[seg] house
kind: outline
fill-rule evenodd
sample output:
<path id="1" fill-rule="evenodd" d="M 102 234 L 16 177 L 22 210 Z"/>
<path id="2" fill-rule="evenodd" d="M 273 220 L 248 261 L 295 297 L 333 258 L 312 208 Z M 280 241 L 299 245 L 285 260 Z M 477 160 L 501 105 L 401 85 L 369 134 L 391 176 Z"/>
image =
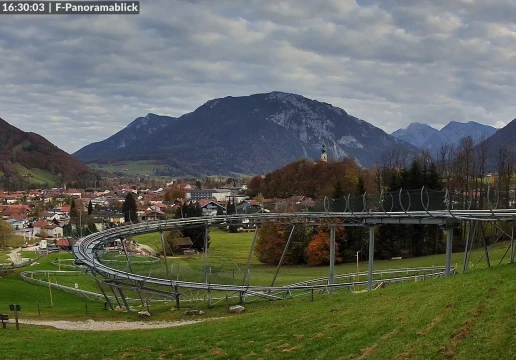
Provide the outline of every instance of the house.
<path id="1" fill-rule="evenodd" d="M 70 217 L 71 206 L 69 205 L 64 205 L 66 206 L 62 206 L 55 209 L 53 209 L 54 213 L 55 213 L 62 217 Z"/>
<path id="2" fill-rule="evenodd" d="M 204 199 L 209 199 L 214 198 L 218 201 L 226 201 L 231 195 L 231 190 L 221 189 L 199 189 L 195 190 L 190 190 L 186 191 L 186 200 L 190 200 L 195 202 Z"/>
<path id="3" fill-rule="evenodd" d="M 104 196 L 100 197 L 94 198 L 91 199 L 92 206 L 105 206 L 109 204 L 109 203 L 108 199 Z"/>
<path id="4" fill-rule="evenodd" d="M 188 250 L 193 246 L 193 244 L 192 240 L 188 237 L 181 237 L 183 238 L 178 238 L 174 239 L 174 245 L 180 250 L 184 253 Z"/>
<path id="5" fill-rule="evenodd" d="M 70 251 L 72 250 L 72 246 L 74 245 L 76 241 L 75 239 L 61 238 L 56 241 L 55 245 L 61 249 L 62 250 Z"/>
<path id="6" fill-rule="evenodd" d="M 25 227 L 26 227 L 25 221 L 14 220 L 12 219 L 8 219 L 7 221 L 11 226 L 13 230 L 19 230 Z"/>
<path id="7" fill-rule="evenodd" d="M 202 209 L 203 215 L 204 216 L 214 216 L 218 214 L 225 214 L 227 209 L 223 206 L 212 200 L 208 199 L 201 199 L 199 202 Z"/>
<path id="8" fill-rule="evenodd" d="M 32 232 L 33 235 L 39 235 L 42 229 L 46 226 L 50 225 L 52 223 L 46 220 L 39 220 L 32 224 L 33 231 Z"/>
<path id="9" fill-rule="evenodd" d="M 46 211 L 41 214 L 41 218 L 44 220 L 52 221 L 55 220 L 60 220 L 61 218 L 62 217 L 58 214 L 50 211 Z"/>
<path id="10" fill-rule="evenodd" d="M 141 221 L 150 221 L 164 219 L 165 215 L 165 213 L 159 210 L 148 210 L 140 217 Z"/>
<path id="11" fill-rule="evenodd" d="M 50 237 L 55 238 L 64 236 L 63 235 L 63 228 L 50 222 L 46 220 L 37 220 L 33 225 L 33 231 L 32 233 L 41 237 Z"/>
<path id="12" fill-rule="evenodd" d="M 28 226 L 28 222 L 24 214 L 15 213 L 15 214 L 10 215 L 7 221 L 12 227 L 14 230 L 18 230 L 26 228 Z"/>
<path id="13" fill-rule="evenodd" d="M 124 214 L 120 213 L 110 212 L 101 212 L 99 216 L 103 219 L 105 223 L 121 224 L 125 223 L 125 218 Z"/>
<path id="14" fill-rule="evenodd" d="M 52 225 L 48 225 L 43 228 L 43 231 L 46 231 L 47 236 L 46 237 L 58 238 L 63 236 L 63 228 L 57 225 L 53 224 Z M 41 229 L 40 231 L 40 237 L 41 235 Z"/>
<path id="15" fill-rule="evenodd" d="M 136 212 L 138 217 L 146 216 L 145 215 L 145 213 L 150 210 L 151 210 L 150 207 L 142 205 L 138 205 L 140 206 L 137 206 L 137 210 Z"/>
<path id="16" fill-rule="evenodd" d="M 179 189 L 187 191 L 188 190 L 192 190 L 193 188 L 193 186 L 189 184 L 185 183 L 181 183 L 176 186 L 179 188 Z"/>

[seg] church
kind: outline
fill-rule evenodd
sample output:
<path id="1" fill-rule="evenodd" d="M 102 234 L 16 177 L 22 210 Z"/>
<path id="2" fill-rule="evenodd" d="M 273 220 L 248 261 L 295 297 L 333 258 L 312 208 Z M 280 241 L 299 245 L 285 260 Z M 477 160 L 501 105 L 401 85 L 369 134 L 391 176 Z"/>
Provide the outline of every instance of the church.
<path id="1" fill-rule="evenodd" d="M 327 154 L 325 145 L 323 143 L 321 151 L 321 156 L 320 161 L 326 163 L 327 163 Z"/>

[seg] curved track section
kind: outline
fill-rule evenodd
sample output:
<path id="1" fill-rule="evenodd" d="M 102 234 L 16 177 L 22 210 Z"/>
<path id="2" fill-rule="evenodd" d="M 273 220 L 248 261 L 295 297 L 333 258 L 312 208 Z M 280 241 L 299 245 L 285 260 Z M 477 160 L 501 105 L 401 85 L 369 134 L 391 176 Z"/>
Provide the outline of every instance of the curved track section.
<path id="1" fill-rule="evenodd" d="M 338 283 L 326 284 L 301 283 L 279 286 L 259 286 L 200 283 L 165 279 L 130 273 L 125 271 L 114 269 L 99 261 L 95 253 L 105 243 L 124 236 L 165 231 L 184 226 L 224 226 L 230 223 L 241 223 L 244 219 L 253 221 L 256 225 L 271 223 L 290 224 L 311 226 L 322 225 L 328 225 L 327 219 L 339 219 L 340 223 L 332 223 L 331 226 L 364 226 L 379 225 L 384 223 L 399 224 L 435 224 L 443 226 L 451 226 L 463 220 L 497 221 L 501 219 L 512 220 L 516 219 L 516 210 L 490 210 L 492 211 L 479 210 L 392 212 L 372 212 L 334 213 L 330 212 L 318 213 L 276 213 L 249 215 L 238 215 L 177 219 L 136 224 L 110 229 L 81 238 L 73 245 L 73 251 L 77 264 L 84 264 L 93 272 L 101 275 L 107 279 L 127 282 L 142 288 L 165 287 L 171 289 L 184 288 L 198 290 L 236 292 L 249 295 L 270 294 L 276 292 L 289 292 L 293 290 L 306 290 L 336 288 L 344 286 Z M 373 285 L 377 285 L 384 280 L 373 279 Z"/>

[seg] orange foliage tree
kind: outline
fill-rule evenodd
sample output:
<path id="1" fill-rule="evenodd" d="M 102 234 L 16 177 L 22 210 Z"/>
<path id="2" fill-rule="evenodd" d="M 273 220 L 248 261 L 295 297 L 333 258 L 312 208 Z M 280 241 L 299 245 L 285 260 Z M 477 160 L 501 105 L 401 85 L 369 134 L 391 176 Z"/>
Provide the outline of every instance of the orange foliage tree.
<path id="1" fill-rule="evenodd" d="M 260 261 L 267 264 L 278 264 L 289 237 L 292 230 L 291 226 L 274 224 L 267 224 L 261 226 L 258 233 L 258 237 L 255 250 Z M 310 240 L 313 231 L 312 227 L 307 226 L 297 225 L 293 233 L 289 248 L 282 264 L 287 265 L 306 264 L 306 249 Z"/>
<path id="2" fill-rule="evenodd" d="M 308 264 L 312 266 L 328 265 L 330 262 L 330 236 L 329 232 L 325 231 L 319 231 L 315 234 L 314 234 L 306 250 L 307 260 Z M 342 258 L 339 256 L 339 244 L 336 240 L 335 247 L 335 262 L 338 263 L 342 262 Z"/>
<path id="3" fill-rule="evenodd" d="M 260 227 L 258 231 L 258 237 L 255 250 L 260 261 L 267 264 L 277 264 L 280 259 L 288 238 L 288 230 L 285 225 L 271 224 L 267 224 Z"/>

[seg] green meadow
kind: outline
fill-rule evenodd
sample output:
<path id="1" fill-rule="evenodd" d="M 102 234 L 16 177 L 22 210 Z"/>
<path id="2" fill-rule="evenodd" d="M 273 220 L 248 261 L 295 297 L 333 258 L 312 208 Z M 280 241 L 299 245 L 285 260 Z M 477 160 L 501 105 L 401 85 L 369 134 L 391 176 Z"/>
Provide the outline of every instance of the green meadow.
<path id="1" fill-rule="evenodd" d="M 206 302 L 181 302 L 181 310 L 173 310 L 174 302 L 151 302 L 149 307 L 152 317 L 141 321 L 170 320 L 193 320 L 183 312 L 187 309 L 201 309 L 207 313 L 192 318 L 210 320 L 195 324 L 164 329 L 102 332 L 90 331 L 67 331 L 46 327 L 22 324 L 18 332 L 12 324 L 0 331 L 0 358 L 6 359 L 293 359 L 516 359 L 514 344 L 516 336 L 516 311 L 513 305 L 516 284 L 513 280 L 516 268 L 505 259 L 501 265 L 486 268 L 484 260 L 471 272 L 450 277 L 393 285 L 368 293 L 358 293 L 342 290 L 329 294 L 316 292 L 313 301 L 309 295 L 282 301 L 254 300 L 244 304 L 246 311 L 241 314 L 228 314 L 228 307 L 238 303 L 237 298 L 216 302 L 209 308 Z M 0 278 L 0 311 L 12 315 L 7 306 L 16 302 L 22 306 L 20 318 L 105 321 L 140 320 L 137 314 L 105 310 L 103 302 L 90 301 L 46 286 L 33 285 L 20 280 L 19 273 L 24 270 L 54 270 L 71 259 L 71 255 L 62 253 L 40 258 L 37 264 Z M 237 283 L 241 282 L 253 233 L 230 234 L 219 230 L 211 232 L 212 240 L 207 266 L 228 272 L 240 270 Z M 281 268 L 277 283 L 288 283 L 328 275 L 328 267 L 291 266 Z M 375 262 L 375 269 L 444 265 L 444 254 L 422 258 Z M 193 256 L 168 258 L 169 263 L 179 265 L 179 275 L 202 278 L 203 254 Z M 85 275 L 61 276 L 43 273 L 42 279 L 72 286 L 77 282 L 82 289 L 98 291 L 94 281 Z M 251 282 L 255 284 L 269 284 L 277 267 L 262 264 L 253 256 L 251 263 Z M 490 252 L 492 263 L 496 265 L 503 255 L 508 244 L 502 242 Z M 159 234 L 138 236 L 139 242 L 159 248 Z M 335 267 L 337 273 L 356 272 L 356 264 L 341 264 Z M 153 276 L 164 272 L 164 260 L 152 270 Z M 462 264 L 463 253 L 454 253 L 452 262 Z M 214 280 L 233 280 L 216 272 L 211 275 Z M 477 249 L 471 259 L 477 261 L 483 253 Z M 109 254 L 106 259 L 118 260 L 117 254 Z M 359 263 L 360 271 L 366 270 L 367 264 Z M 171 265 L 172 277 L 176 275 Z"/>

